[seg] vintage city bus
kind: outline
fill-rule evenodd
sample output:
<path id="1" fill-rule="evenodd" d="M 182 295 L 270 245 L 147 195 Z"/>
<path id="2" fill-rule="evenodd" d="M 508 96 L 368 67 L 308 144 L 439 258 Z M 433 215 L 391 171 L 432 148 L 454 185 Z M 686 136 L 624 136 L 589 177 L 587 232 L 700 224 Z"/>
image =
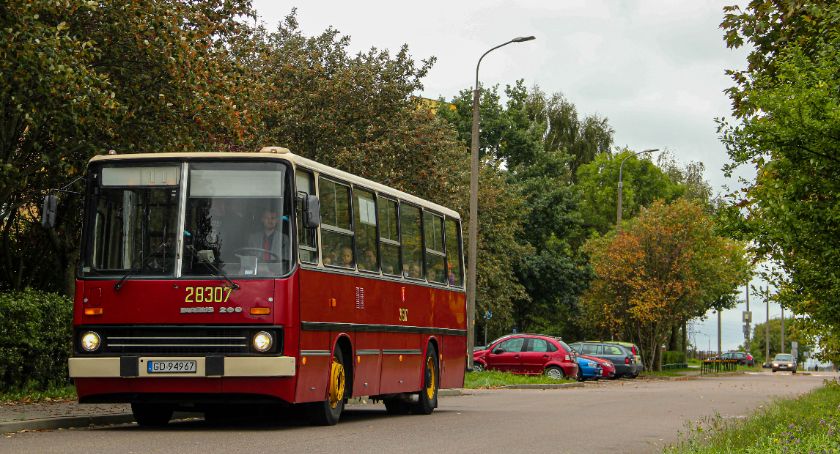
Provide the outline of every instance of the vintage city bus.
<path id="1" fill-rule="evenodd" d="M 74 304 L 74 349 L 68 366 L 81 403 L 128 402 L 139 425 L 166 425 L 175 410 L 203 411 L 209 416 L 237 405 L 274 404 L 304 409 L 315 424 L 335 425 L 349 397 L 366 396 L 383 401 L 388 412 L 430 414 L 437 405 L 438 388 L 462 387 L 466 362 L 466 320 L 460 218 L 456 211 L 296 155 L 278 146 L 251 153 L 194 153 L 114 154 L 95 157 L 89 162 L 81 252 Z"/>

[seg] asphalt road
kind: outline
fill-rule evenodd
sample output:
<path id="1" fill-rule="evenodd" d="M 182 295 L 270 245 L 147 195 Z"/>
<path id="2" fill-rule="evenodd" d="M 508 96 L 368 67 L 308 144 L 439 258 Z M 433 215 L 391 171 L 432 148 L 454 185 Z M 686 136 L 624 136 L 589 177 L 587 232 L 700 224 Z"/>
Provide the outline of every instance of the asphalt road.
<path id="1" fill-rule="evenodd" d="M 556 390 L 513 390 L 479 391 L 463 396 L 442 398 L 440 408 L 429 416 L 387 416 L 381 404 L 351 406 L 335 427 L 309 427 L 292 415 L 276 421 L 241 420 L 212 425 L 199 419 L 177 422 L 164 429 L 144 429 L 131 425 L 87 429 L 16 433 L 0 441 L 0 453 L 90 453 L 97 452 L 180 453 L 247 452 L 342 453 L 352 452 L 407 453 L 433 453 L 659 452 L 663 446 L 675 442 L 688 423 L 718 414 L 725 419 L 743 417 L 774 398 L 797 395 L 819 386 L 825 378 L 836 377 L 832 374 L 797 375 L 763 373 L 682 381 L 624 380 Z"/>

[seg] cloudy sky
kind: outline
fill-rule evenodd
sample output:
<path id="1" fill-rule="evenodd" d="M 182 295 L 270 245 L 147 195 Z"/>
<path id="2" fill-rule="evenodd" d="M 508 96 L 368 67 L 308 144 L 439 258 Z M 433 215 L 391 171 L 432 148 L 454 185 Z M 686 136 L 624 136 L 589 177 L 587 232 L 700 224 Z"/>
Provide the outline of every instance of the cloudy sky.
<path id="1" fill-rule="evenodd" d="M 706 178 L 717 192 L 739 184 L 725 178 L 721 170 L 728 157 L 717 138 L 715 119 L 729 114 L 729 102 L 722 90 L 732 85 L 724 70 L 744 68 L 746 51 L 726 49 L 719 26 L 722 19 L 722 8 L 736 0 L 691 2 L 674 0 L 602 1 L 565 0 L 541 1 L 449 1 L 429 0 L 419 3 L 387 1 L 324 1 L 254 0 L 261 21 L 271 29 L 295 7 L 302 31 L 311 37 L 330 26 L 351 37 L 351 50 L 362 51 L 374 47 L 396 51 L 405 43 L 416 60 L 437 57 L 437 62 L 424 82 L 422 96 L 450 98 L 473 85 L 477 60 L 485 51 L 516 36 L 534 35 L 537 40 L 509 45 L 490 54 L 483 60 L 479 75 L 482 84 L 504 86 L 523 78 L 527 86 L 538 85 L 546 93 L 560 92 L 576 105 L 580 114 L 604 115 L 615 130 L 615 144 L 637 150 L 656 148 L 670 151 L 678 162 L 700 161 L 706 165 Z M 744 339 L 740 329 L 741 309 L 723 312 L 723 350 L 737 347 Z M 707 345 L 704 335 L 716 337 L 716 318 L 697 325 L 697 344 Z M 763 305 L 760 315 L 754 312 L 754 320 L 764 321 Z M 749 178 L 752 173 L 745 169 L 738 175 Z M 771 317 L 779 313 L 778 307 L 771 308 Z"/>

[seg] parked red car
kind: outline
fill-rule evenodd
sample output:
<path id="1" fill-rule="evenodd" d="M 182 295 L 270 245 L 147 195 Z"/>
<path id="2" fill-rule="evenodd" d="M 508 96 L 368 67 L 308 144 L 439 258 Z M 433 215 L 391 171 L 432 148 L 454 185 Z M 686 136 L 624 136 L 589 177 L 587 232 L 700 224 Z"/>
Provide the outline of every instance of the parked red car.
<path id="1" fill-rule="evenodd" d="M 487 370 L 496 370 L 520 374 L 545 374 L 552 378 L 577 377 L 578 369 L 573 350 L 559 338 L 537 334 L 517 334 L 502 337 L 492 342 L 486 349 L 474 351 L 474 370 L 478 371 Z"/>
<path id="2" fill-rule="evenodd" d="M 578 356 L 594 361 L 598 362 L 601 366 L 602 370 L 602 378 L 615 379 L 616 370 L 614 365 L 611 361 L 601 358 L 588 355 L 584 355 L 578 354 Z"/>

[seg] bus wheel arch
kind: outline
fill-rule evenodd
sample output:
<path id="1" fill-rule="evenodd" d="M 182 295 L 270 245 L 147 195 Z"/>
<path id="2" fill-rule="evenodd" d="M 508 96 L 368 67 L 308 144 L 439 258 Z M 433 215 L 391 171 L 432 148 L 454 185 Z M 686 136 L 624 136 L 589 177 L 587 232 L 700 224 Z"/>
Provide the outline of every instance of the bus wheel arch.
<path id="1" fill-rule="evenodd" d="M 422 387 L 418 395 L 417 402 L 412 405 L 412 413 L 419 414 L 431 414 L 438 405 L 438 397 L 441 377 L 439 352 L 436 340 L 430 339 L 427 345 L 423 363 L 422 372 L 423 376 L 421 382 Z"/>
<path id="2" fill-rule="evenodd" d="M 343 365 L 345 372 L 345 400 L 353 396 L 354 368 L 354 356 L 351 342 L 349 338 L 346 334 L 338 335 L 333 347 L 333 357 L 335 357 L 335 351 L 340 350 L 343 361 Z"/>
<path id="3" fill-rule="evenodd" d="M 310 421 L 313 425 L 328 426 L 335 425 L 339 420 L 345 404 L 352 391 L 353 362 L 352 349 L 349 339 L 345 336 L 339 336 L 334 344 L 331 355 L 330 367 L 327 371 L 328 375 L 327 392 L 323 400 L 307 404 L 307 409 Z"/>

